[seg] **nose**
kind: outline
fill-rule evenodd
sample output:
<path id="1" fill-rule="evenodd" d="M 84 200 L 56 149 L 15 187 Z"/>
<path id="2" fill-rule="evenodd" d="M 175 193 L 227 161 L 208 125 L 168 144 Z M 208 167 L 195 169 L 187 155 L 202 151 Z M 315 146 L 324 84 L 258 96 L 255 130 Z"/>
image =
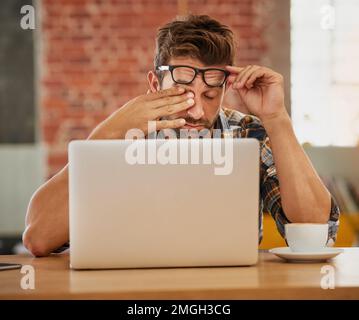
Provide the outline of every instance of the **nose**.
<path id="1" fill-rule="evenodd" d="M 204 114 L 204 109 L 203 102 L 201 97 L 201 93 L 206 89 L 206 85 L 200 75 L 197 75 L 196 79 L 189 85 L 188 90 L 194 93 L 194 103 L 192 107 L 188 109 L 187 110 L 187 115 L 196 120 L 198 120 L 202 118 Z"/>
<path id="2" fill-rule="evenodd" d="M 198 120 L 202 118 L 204 114 L 203 106 L 202 105 L 199 97 L 196 98 L 196 94 L 194 99 L 195 101 L 195 102 L 193 106 L 187 110 L 187 112 L 188 116 L 189 116 L 195 120 Z"/>

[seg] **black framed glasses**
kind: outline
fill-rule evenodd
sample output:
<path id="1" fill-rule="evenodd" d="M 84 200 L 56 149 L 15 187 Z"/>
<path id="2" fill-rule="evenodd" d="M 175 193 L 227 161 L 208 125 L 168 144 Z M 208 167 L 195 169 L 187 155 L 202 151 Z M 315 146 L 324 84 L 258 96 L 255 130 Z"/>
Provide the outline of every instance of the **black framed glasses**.
<path id="1" fill-rule="evenodd" d="M 230 74 L 230 72 L 226 70 L 217 68 L 210 68 L 202 69 L 184 65 L 165 65 L 161 66 L 156 66 L 156 71 L 170 71 L 172 79 L 175 83 L 180 84 L 191 84 L 198 74 L 202 74 L 202 78 L 205 84 L 210 87 L 221 87 L 225 82 L 227 78 Z"/>

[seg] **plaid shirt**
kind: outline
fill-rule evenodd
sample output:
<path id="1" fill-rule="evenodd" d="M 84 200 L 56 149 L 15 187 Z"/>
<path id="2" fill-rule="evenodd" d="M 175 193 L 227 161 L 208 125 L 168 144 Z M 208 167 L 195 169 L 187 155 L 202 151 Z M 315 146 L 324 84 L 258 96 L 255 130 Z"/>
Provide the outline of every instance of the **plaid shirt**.
<path id="1" fill-rule="evenodd" d="M 231 109 L 222 108 L 215 124 L 215 129 L 221 129 L 224 134 L 228 130 L 236 138 L 256 138 L 260 143 L 260 197 L 259 220 L 259 244 L 263 236 L 263 211 L 270 213 L 276 223 L 277 228 L 282 237 L 285 239 L 285 230 L 284 225 L 290 222 L 282 209 L 279 183 L 268 136 L 259 119 L 250 115 L 245 115 L 235 110 Z M 328 222 L 329 228 L 328 244 L 334 244 L 338 228 L 340 211 L 333 197 L 331 197 L 331 204 L 330 217 Z"/>

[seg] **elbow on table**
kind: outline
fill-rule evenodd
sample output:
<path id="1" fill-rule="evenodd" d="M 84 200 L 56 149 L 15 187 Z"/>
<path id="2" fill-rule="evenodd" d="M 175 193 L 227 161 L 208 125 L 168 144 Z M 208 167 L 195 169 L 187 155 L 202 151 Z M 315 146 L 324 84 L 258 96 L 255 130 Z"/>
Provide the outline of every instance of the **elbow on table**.
<path id="1" fill-rule="evenodd" d="M 38 226 L 38 222 L 40 213 L 41 203 L 41 199 L 40 194 L 42 192 L 36 191 L 32 197 L 30 201 L 27 209 L 26 218 L 26 227 L 23 233 L 22 238 L 23 244 L 28 251 L 35 257 L 43 257 L 49 255 L 51 251 L 47 242 L 46 241 L 46 237 L 40 232 L 43 228 Z"/>
<path id="2" fill-rule="evenodd" d="M 31 225 L 25 229 L 25 230 L 22 237 L 23 243 L 25 247 L 33 256 L 38 257 L 43 257 L 48 256 L 51 252 L 51 250 L 44 240 L 37 236 L 33 229 Z"/>

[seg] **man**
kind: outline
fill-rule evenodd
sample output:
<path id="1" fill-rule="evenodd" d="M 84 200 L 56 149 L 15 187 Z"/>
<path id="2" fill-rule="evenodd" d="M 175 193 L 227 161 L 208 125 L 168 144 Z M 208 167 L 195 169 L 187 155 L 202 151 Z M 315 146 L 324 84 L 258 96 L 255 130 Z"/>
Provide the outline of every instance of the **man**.
<path id="1" fill-rule="evenodd" d="M 260 176 L 260 194 L 261 198 L 260 219 L 263 210 L 268 211 L 275 220 L 280 233 L 285 238 L 284 227 L 285 223 L 329 223 L 329 242 L 335 241 L 338 224 L 339 210 L 330 194 L 323 184 L 296 138 L 284 102 L 283 77 L 269 68 L 254 65 L 242 67 L 233 66 L 235 52 L 232 30 L 207 16 L 198 16 L 190 15 L 185 20 L 171 22 L 160 29 L 156 41 L 155 69 L 148 73 L 149 91 L 145 94 L 132 99 L 96 127 L 90 135 L 88 139 L 123 139 L 130 128 L 138 128 L 146 132 L 148 121 L 156 121 L 157 131 L 168 128 L 197 130 L 208 129 L 232 130 L 235 137 L 254 137 L 260 141 L 260 155 L 261 159 Z M 36 256 L 44 256 L 61 248 L 69 239 L 68 212 L 68 170 L 67 166 L 36 191 L 29 204 L 26 220 L 26 229 L 23 236 L 25 246 Z M 247 115 L 221 107 L 224 95 L 230 86 L 237 91 L 249 114 Z M 235 201 L 235 199 L 218 199 L 218 201 Z M 260 240 L 262 236 L 262 228 L 260 224 Z"/>

